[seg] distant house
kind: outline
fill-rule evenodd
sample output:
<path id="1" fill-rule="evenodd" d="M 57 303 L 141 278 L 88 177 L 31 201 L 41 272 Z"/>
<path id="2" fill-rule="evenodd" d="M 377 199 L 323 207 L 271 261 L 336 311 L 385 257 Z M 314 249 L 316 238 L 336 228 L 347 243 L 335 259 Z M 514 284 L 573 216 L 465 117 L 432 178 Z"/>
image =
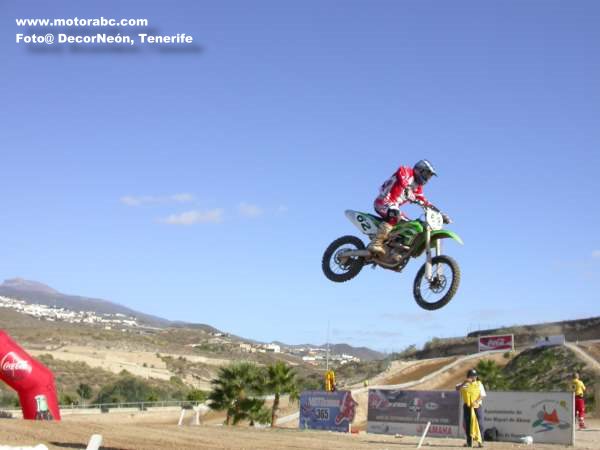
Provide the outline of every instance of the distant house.
<path id="1" fill-rule="evenodd" d="M 281 351 L 281 349 L 279 345 L 272 343 L 270 344 L 268 344 L 264 345 L 265 350 L 268 352 L 280 353 Z"/>

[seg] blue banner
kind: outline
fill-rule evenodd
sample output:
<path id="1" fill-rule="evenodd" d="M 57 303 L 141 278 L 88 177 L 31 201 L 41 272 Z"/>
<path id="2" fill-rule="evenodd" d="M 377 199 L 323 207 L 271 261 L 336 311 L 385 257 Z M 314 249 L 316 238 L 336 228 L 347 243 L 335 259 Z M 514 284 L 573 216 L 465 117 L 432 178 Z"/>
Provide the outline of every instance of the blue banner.
<path id="1" fill-rule="evenodd" d="M 300 397 L 299 429 L 308 429 L 323 430 L 345 432 L 349 432 L 349 424 L 353 421 L 357 404 L 353 399 L 350 391 L 337 391 L 333 392 L 317 391 L 304 391 Z"/>

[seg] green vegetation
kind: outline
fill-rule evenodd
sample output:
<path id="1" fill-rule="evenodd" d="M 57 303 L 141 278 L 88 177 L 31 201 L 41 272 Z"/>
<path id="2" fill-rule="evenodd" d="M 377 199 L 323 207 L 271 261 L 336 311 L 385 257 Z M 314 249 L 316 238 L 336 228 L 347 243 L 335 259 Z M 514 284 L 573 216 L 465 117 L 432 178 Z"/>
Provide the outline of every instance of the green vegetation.
<path id="1" fill-rule="evenodd" d="M 300 392 L 308 390 L 318 390 L 323 389 L 324 377 L 324 373 L 317 372 L 313 372 L 308 374 L 304 376 L 297 376 L 297 381 L 298 389 Z"/>
<path id="2" fill-rule="evenodd" d="M 92 396 L 93 392 L 91 386 L 87 384 L 83 383 L 80 383 L 77 389 L 77 393 L 81 399 L 82 403 L 83 404 L 85 400 L 89 400 Z"/>
<path id="3" fill-rule="evenodd" d="M 83 362 L 61 361 L 47 354 L 40 355 L 37 359 L 51 369 L 54 373 L 59 401 L 62 405 L 105 403 L 134 402 L 177 400 L 186 400 L 196 402 L 206 401 L 207 396 L 206 392 L 188 386 L 178 377 L 174 376 L 169 381 L 153 379 L 148 380 L 133 375 L 126 371 L 116 374 L 97 368 L 93 368 Z M 9 408 L 19 407 L 18 395 L 9 387 L 0 382 L 0 407 Z"/>
<path id="4" fill-rule="evenodd" d="M 299 393 L 297 384 L 295 379 L 296 375 L 293 369 L 282 362 L 279 361 L 266 368 L 266 377 L 263 388 L 266 392 L 274 394 L 274 399 L 271 414 L 271 427 L 274 427 L 276 422 L 276 416 L 279 406 L 281 395 L 288 394 L 291 401 L 295 401 L 299 399 Z"/>
<path id="5" fill-rule="evenodd" d="M 477 369 L 484 384 L 489 390 L 530 391 L 568 391 L 573 372 L 578 371 L 587 388 L 586 402 L 590 410 L 594 410 L 594 387 L 599 381 L 595 375 L 586 368 L 584 363 L 580 362 L 572 352 L 564 347 L 548 347 L 544 348 L 536 348 L 524 351 L 502 368 L 493 361 L 489 360 L 483 360 L 479 362 Z"/>
<path id="6" fill-rule="evenodd" d="M 213 389 L 209 395 L 209 405 L 211 409 L 226 412 L 225 425 L 236 424 L 246 419 L 252 424 L 256 422 L 268 423 L 270 421 L 269 412 L 264 406 L 264 400 L 257 397 L 262 393 L 260 372 L 255 364 L 247 363 L 236 363 L 229 366 L 220 368 L 216 379 L 212 380 Z"/>
<path id="7" fill-rule="evenodd" d="M 106 385 L 100 389 L 93 403 L 122 403 L 152 401 L 165 400 L 185 400 L 190 390 L 178 377 L 172 377 L 169 382 L 161 382 L 157 380 L 147 380 L 134 376 L 124 370 L 116 380 Z"/>
<path id="8" fill-rule="evenodd" d="M 373 377 L 387 369 L 391 363 L 391 359 L 382 359 L 384 360 L 379 360 L 363 362 L 350 362 L 343 365 L 335 369 L 334 368 L 338 385 L 349 385 L 362 382 Z M 321 381 L 320 387 L 322 390 L 323 381 Z"/>
<path id="9" fill-rule="evenodd" d="M 266 367 L 259 367 L 254 364 L 245 362 L 232 364 L 219 370 L 218 377 L 212 381 L 213 389 L 209 395 L 209 405 L 211 409 L 226 412 L 225 425 L 236 424 L 242 421 L 248 421 L 252 426 L 256 423 L 269 423 L 274 426 L 282 395 L 289 395 L 290 401 L 296 401 L 299 397 L 299 387 L 294 369 L 280 361 Z M 274 394 L 273 404 L 270 410 L 265 407 L 265 401 L 261 396 Z"/>

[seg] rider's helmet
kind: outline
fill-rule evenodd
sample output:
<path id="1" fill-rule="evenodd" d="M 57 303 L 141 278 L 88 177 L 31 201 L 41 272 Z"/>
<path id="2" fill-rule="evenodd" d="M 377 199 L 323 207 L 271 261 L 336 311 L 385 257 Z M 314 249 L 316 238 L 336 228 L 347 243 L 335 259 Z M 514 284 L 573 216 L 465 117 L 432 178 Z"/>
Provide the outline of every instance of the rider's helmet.
<path id="1" fill-rule="evenodd" d="M 467 373 L 467 378 L 474 378 L 478 376 L 477 371 L 474 369 L 469 369 Z"/>
<path id="2" fill-rule="evenodd" d="M 437 176 L 437 174 L 431 163 L 428 160 L 424 159 L 419 161 L 415 164 L 413 168 L 414 174 L 414 178 L 415 182 L 419 185 L 425 185 L 429 180 L 433 176 Z"/>

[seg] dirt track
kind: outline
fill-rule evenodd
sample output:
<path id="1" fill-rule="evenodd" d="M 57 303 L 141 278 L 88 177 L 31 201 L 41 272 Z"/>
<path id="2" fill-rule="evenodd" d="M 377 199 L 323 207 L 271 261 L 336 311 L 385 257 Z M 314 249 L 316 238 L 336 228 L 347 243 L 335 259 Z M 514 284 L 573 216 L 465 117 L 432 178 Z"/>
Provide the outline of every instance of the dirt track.
<path id="1" fill-rule="evenodd" d="M 286 425 L 294 428 L 265 429 L 222 426 L 223 416 L 212 412 L 205 416 L 201 426 L 191 426 L 190 412 L 181 428 L 176 425 L 180 412 L 176 410 L 167 412 L 152 411 L 129 413 L 115 413 L 78 416 L 65 416 L 61 423 L 45 423 L 6 419 L 0 421 L 0 445 L 32 445 L 43 443 L 51 449 L 84 448 L 91 434 L 101 434 L 104 438 L 104 449 L 110 450 L 153 449 L 309 449 L 396 449 L 416 447 L 419 438 L 384 436 L 364 433 L 366 421 L 366 388 L 365 392 L 354 395 L 360 404 L 355 421 L 356 428 L 362 431 L 358 434 L 348 434 L 297 430 L 297 419 Z M 477 364 L 479 358 L 462 361 L 426 381 L 419 382 L 422 377 L 455 362 L 453 358 L 411 362 L 399 362 L 371 381 L 381 385 L 411 383 L 410 389 L 452 389 L 456 383 L 463 379 L 467 369 Z M 576 448 L 587 449 L 600 449 L 600 420 L 588 421 L 590 429 L 576 432 Z M 424 448 L 462 448 L 464 440 L 426 438 Z M 529 447 L 513 443 L 487 443 L 485 448 L 500 449 L 530 448 L 541 449 L 557 449 L 563 447 L 555 445 L 536 445 Z M 297 404 L 289 405 L 285 402 L 280 416 L 297 411 Z M 488 355 L 481 358 L 493 359 L 500 364 L 507 363 L 501 354 Z"/>
<path id="2" fill-rule="evenodd" d="M 140 413 L 135 415 L 117 414 L 90 416 L 83 418 L 67 418 L 59 423 L 46 423 L 7 419 L 0 421 L 0 445 L 32 445 L 43 443 L 51 449 L 84 448 L 90 436 L 97 433 L 104 437 L 103 450 L 200 449 L 246 449 L 250 450 L 279 449 L 370 449 L 374 450 L 416 448 L 418 437 L 396 437 L 368 434 L 351 434 L 283 429 L 257 429 L 245 427 L 228 427 L 213 425 L 195 426 L 185 425 L 181 427 L 175 426 L 179 413 L 175 411 L 169 414 Z M 576 448 L 587 449 L 600 449 L 600 421 L 591 421 L 589 430 L 576 432 Z M 424 448 L 462 448 L 463 440 L 426 438 Z M 536 445 L 529 447 L 512 443 L 487 443 L 486 448 L 502 450 L 519 448 L 556 449 L 565 447 L 554 445 Z"/>

